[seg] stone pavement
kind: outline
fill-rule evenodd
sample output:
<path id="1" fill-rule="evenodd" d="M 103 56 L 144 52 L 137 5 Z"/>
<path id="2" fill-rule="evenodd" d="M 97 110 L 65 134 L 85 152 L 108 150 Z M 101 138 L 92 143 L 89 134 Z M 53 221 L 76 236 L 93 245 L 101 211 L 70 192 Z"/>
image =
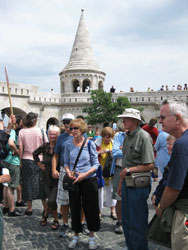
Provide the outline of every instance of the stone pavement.
<path id="1" fill-rule="evenodd" d="M 44 227 L 40 226 L 40 223 L 42 211 L 41 201 L 33 201 L 33 215 L 31 216 L 12 217 L 4 216 L 5 225 L 4 232 L 3 250 L 31 250 L 35 249 L 46 250 L 57 250 L 55 249 L 68 250 L 68 244 L 71 238 L 72 234 L 73 233 L 69 233 L 65 238 L 59 238 L 59 232 L 51 230 L 50 226 L 53 220 L 51 215 L 48 220 L 47 226 Z M 125 240 L 123 235 L 118 235 L 113 232 L 115 225 L 116 221 L 114 221 L 109 217 L 110 213 L 109 209 L 105 208 L 103 212 L 103 220 L 101 224 L 101 229 L 96 235 L 97 240 L 99 244 L 97 250 L 121 250 L 125 245 Z M 76 249 L 81 250 L 88 249 L 88 237 L 80 234 L 80 242 Z M 163 250 L 168 248 L 162 248 L 155 245 L 149 244 L 149 250 Z M 150 213 L 149 214 L 150 219 L 152 218 L 154 211 L 152 207 L 150 199 L 148 199 L 148 204 Z M 21 210 L 24 214 L 25 208 L 21 208 Z M 62 224 L 62 220 L 60 220 L 60 225 Z M 155 182 L 153 186 L 156 186 Z"/>

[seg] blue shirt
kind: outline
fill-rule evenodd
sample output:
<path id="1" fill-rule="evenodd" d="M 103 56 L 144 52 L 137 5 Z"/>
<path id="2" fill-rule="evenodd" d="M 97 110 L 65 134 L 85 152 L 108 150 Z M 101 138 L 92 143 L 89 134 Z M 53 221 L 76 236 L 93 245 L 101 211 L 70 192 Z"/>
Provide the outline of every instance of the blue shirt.
<path id="1" fill-rule="evenodd" d="M 181 196 L 188 198 L 188 130 L 186 130 L 183 134 L 174 144 L 171 157 L 169 164 L 169 172 L 166 186 L 168 186 L 174 189 L 181 191 L 180 196 L 183 197 Z"/>
<path id="2" fill-rule="evenodd" d="M 63 166 L 64 166 L 64 154 L 65 146 L 68 141 L 74 137 L 72 136 L 71 136 L 66 132 L 64 132 L 64 133 L 60 135 L 57 139 L 57 140 L 55 148 L 54 153 L 58 154 L 60 158 L 59 159 L 60 165 Z"/>
<path id="3" fill-rule="evenodd" d="M 125 133 L 123 132 L 119 132 L 115 137 L 113 144 L 112 155 L 113 157 L 118 158 L 122 158 L 123 154 L 123 152 L 120 148 L 120 146 L 123 146 L 123 144 L 125 137 Z"/>
<path id="4" fill-rule="evenodd" d="M 96 148 L 93 142 L 91 140 L 90 149 L 90 155 L 88 146 L 85 146 L 82 151 L 79 158 L 75 171 L 81 173 L 85 173 L 89 171 L 90 169 L 94 167 L 97 170 L 99 166 L 98 155 Z M 74 166 L 74 164 L 80 149 L 80 147 L 74 146 L 73 139 L 71 140 L 70 140 L 66 143 L 64 153 L 64 166 L 69 166 L 70 170 L 72 170 Z M 96 172 L 95 172 L 88 177 L 86 178 L 89 178 L 95 176 L 96 176 Z"/>
<path id="5" fill-rule="evenodd" d="M 123 152 L 120 148 L 120 146 L 123 146 L 123 144 L 125 137 L 125 133 L 123 132 L 119 132 L 115 137 L 113 144 L 112 155 L 113 157 L 111 170 L 111 174 L 114 174 L 115 173 L 115 169 L 116 159 L 122 158 L 123 156 Z"/>
<path id="6" fill-rule="evenodd" d="M 161 175 L 162 173 L 163 175 L 164 169 L 168 163 L 170 159 L 170 155 L 168 153 L 167 147 L 167 143 L 166 139 L 169 134 L 165 132 L 160 132 L 158 136 L 156 142 L 156 144 L 154 146 L 157 152 L 157 155 L 155 161 L 155 165 L 160 169 Z"/>

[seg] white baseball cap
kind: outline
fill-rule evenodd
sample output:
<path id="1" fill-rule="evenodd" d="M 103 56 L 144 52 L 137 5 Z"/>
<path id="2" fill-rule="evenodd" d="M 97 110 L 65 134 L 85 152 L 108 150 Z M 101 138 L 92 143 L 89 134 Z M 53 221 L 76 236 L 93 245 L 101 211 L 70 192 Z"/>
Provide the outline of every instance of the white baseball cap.
<path id="1" fill-rule="evenodd" d="M 63 115 L 62 120 L 62 121 L 65 120 L 71 120 L 75 119 L 74 115 L 69 113 L 67 113 Z"/>
<path id="2" fill-rule="evenodd" d="M 119 115 L 116 117 L 121 118 L 132 118 L 136 119 L 140 121 L 142 121 L 141 119 L 140 112 L 139 110 L 132 108 L 129 108 L 125 109 L 125 110 L 122 115 Z"/>

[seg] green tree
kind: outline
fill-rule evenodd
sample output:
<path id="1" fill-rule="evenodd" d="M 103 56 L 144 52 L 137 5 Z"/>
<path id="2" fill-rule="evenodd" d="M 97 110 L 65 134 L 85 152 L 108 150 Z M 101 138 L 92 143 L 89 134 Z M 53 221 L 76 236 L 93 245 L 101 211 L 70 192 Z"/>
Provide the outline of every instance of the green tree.
<path id="1" fill-rule="evenodd" d="M 130 103 L 126 97 L 118 97 L 116 101 L 112 103 L 112 94 L 104 91 L 100 89 L 101 90 L 95 90 L 91 91 L 91 98 L 92 102 L 89 106 L 84 108 L 83 111 L 84 112 L 88 114 L 86 117 L 88 123 L 93 124 L 108 122 L 111 123 L 115 122 L 118 120 L 117 116 L 123 113 L 124 109 L 130 107 Z"/>

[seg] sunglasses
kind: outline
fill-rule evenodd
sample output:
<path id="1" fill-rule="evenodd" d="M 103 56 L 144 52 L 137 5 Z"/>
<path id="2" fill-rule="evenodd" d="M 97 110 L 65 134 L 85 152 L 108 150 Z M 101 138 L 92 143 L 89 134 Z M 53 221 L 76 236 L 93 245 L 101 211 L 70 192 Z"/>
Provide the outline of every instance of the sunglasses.
<path id="1" fill-rule="evenodd" d="M 74 130 L 78 130 L 80 128 L 76 127 L 72 127 L 68 129 L 71 131 Z"/>
<path id="2" fill-rule="evenodd" d="M 168 116 L 174 116 L 176 114 L 172 114 L 168 115 L 161 115 L 160 114 L 159 119 L 163 120 Z"/>
<path id="3" fill-rule="evenodd" d="M 70 124 L 70 121 L 63 121 L 63 123 L 64 125 L 69 124 Z"/>

